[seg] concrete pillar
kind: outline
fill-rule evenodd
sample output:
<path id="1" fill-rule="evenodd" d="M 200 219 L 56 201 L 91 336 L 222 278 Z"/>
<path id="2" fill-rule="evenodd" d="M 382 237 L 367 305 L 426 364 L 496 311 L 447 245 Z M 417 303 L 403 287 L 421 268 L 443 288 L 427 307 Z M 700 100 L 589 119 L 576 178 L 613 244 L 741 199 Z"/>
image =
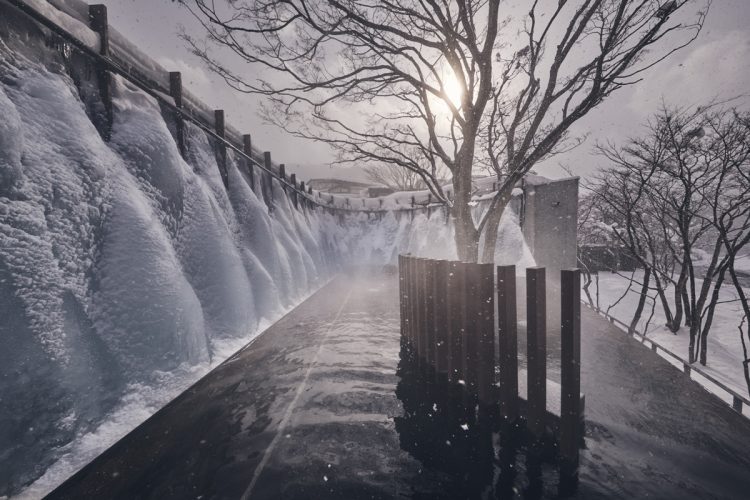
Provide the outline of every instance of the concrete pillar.
<path id="1" fill-rule="evenodd" d="M 577 267 L 577 232 L 578 186 L 579 181 L 578 177 L 556 180 L 552 180 L 537 176 L 526 176 L 523 183 L 524 197 L 521 219 L 523 234 L 538 266 L 546 267 L 551 278 L 557 282 L 561 270 Z"/>

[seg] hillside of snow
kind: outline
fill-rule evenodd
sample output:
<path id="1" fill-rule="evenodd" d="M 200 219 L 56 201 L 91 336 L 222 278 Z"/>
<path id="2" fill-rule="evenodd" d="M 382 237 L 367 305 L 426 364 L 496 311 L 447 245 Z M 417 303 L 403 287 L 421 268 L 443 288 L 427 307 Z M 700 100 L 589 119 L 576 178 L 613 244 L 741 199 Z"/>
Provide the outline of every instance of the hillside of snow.
<path id="1" fill-rule="evenodd" d="M 432 211 L 432 216 L 389 213 L 378 219 L 355 213 L 340 218 L 320 210 L 296 209 L 276 181 L 273 186 L 273 207 L 270 211 L 258 188 L 254 192 L 241 162 L 228 154 L 229 188 L 224 188 L 210 139 L 199 128 L 187 125 L 188 156 L 183 159 L 157 102 L 119 77 L 114 79 L 114 120 L 111 141 L 105 142 L 92 122 L 92 101 L 86 82 L 77 80 L 64 51 L 45 45 L 43 38 L 0 32 L 0 318 L 0 495 L 42 496 L 255 336 L 259 332 L 349 264 L 392 264 L 400 251 L 431 257 L 455 258 L 451 225 L 443 210 Z M 502 225 L 499 262 L 533 264 L 513 212 L 508 211 Z"/>

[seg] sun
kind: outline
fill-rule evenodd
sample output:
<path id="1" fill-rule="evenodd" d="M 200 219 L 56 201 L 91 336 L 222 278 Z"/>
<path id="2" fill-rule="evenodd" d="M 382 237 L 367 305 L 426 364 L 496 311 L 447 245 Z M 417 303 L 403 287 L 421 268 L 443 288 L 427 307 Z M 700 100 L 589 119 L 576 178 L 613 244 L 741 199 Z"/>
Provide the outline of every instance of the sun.
<path id="1" fill-rule="evenodd" d="M 460 108 L 463 95 L 463 91 L 462 88 L 453 72 L 449 70 L 443 78 L 443 84 L 445 92 L 451 104 L 457 108 Z"/>

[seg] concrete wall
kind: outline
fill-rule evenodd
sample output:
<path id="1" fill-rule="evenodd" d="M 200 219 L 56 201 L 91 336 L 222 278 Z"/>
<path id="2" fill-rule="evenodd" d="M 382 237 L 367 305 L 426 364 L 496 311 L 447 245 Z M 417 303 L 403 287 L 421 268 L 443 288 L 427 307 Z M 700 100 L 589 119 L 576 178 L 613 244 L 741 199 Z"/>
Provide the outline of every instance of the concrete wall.
<path id="1" fill-rule="evenodd" d="M 524 236 L 538 266 L 546 267 L 548 278 L 559 279 L 559 270 L 577 267 L 577 223 L 579 178 L 575 177 L 556 180 L 528 174 L 523 181 L 524 201 L 521 213 L 521 223 Z"/>

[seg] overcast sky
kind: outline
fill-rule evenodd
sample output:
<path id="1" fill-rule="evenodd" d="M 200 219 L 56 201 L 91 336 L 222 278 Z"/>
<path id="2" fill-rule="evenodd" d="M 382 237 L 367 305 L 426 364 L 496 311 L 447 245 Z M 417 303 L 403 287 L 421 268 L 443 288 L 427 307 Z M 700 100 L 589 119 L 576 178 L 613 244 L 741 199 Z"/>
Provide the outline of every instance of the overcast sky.
<path id="1" fill-rule="evenodd" d="M 663 98 L 668 105 L 698 105 L 714 98 L 727 98 L 750 93 L 750 0 L 714 0 L 702 33 L 694 43 L 647 73 L 644 81 L 635 87 L 622 89 L 575 125 L 574 134 L 589 134 L 587 141 L 577 149 L 549 161 L 537 169 L 540 174 L 556 177 L 568 175 L 557 165 L 561 163 L 578 175 L 585 176 L 595 171 L 602 160 L 591 152 L 596 141 L 623 141 L 627 136 L 638 134 L 641 126 L 656 109 Z M 326 146 L 290 137 L 284 131 L 263 123 L 255 111 L 257 102 L 255 97 L 236 93 L 208 72 L 188 50 L 178 34 L 182 27 L 197 36 L 201 29 L 187 11 L 171 0 L 100 0 L 108 6 L 110 24 L 169 70 L 183 72 L 183 84 L 212 107 L 226 110 L 227 121 L 243 133 L 251 133 L 255 144 L 262 149 L 272 151 L 274 160 L 287 164 L 287 172 L 297 172 L 301 178 L 334 177 L 362 180 L 364 175 L 356 169 L 326 167 L 332 156 Z"/>

